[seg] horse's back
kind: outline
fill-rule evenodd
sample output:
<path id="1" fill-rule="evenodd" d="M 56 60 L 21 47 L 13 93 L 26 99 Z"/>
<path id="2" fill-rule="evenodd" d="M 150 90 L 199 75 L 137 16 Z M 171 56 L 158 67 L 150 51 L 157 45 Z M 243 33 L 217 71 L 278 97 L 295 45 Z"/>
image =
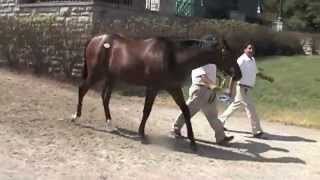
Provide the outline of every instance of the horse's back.
<path id="1" fill-rule="evenodd" d="M 111 72 L 115 75 L 128 82 L 141 85 L 145 85 L 157 82 L 163 81 L 164 77 L 168 77 L 170 69 L 174 66 L 174 48 L 173 44 L 169 39 L 163 38 L 134 39 L 124 39 L 123 37 L 113 40 L 114 42 L 112 50 L 112 54 L 110 60 L 109 68 Z"/>
<path id="2" fill-rule="evenodd" d="M 109 75 L 116 77 L 130 83 L 147 86 L 151 84 L 158 83 L 158 84 L 167 83 L 168 79 L 173 79 L 174 74 L 169 72 L 174 72 L 175 66 L 175 46 L 173 42 L 167 38 L 160 37 L 144 39 L 135 39 L 127 38 L 123 36 L 115 34 L 104 34 L 102 35 L 96 36 L 91 39 L 86 49 L 87 54 L 86 58 L 92 71 L 107 71 Z M 108 42 L 108 46 L 104 45 Z"/>

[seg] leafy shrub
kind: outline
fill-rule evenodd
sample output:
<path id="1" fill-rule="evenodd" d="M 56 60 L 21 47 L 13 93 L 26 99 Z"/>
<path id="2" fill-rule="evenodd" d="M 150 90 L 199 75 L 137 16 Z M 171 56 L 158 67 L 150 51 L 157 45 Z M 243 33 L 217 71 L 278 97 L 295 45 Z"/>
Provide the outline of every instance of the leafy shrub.
<path id="1" fill-rule="evenodd" d="M 82 27 L 78 24 L 69 23 L 58 21 L 53 17 L 48 17 L 33 16 L 25 18 L 18 18 L 12 17 L 10 18 L 0 17 L 0 52 L 8 61 L 9 66 L 17 68 L 23 68 L 27 67 L 38 74 L 50 73 L 59 74 L 68 77 L 80 76 L 83 59 L 83 50 L 85 42 L 94 34 L 118 32 L 135 37 L 165 36 L 175 38 L 200 38 L 206 34 L 215 33 L 223 35 L 235 51 L 237 56 L 242 52 L 242 47 L 245 42 L 251 40 L 256 43 L 256 56 L 275 55 L 285 55 L 302 54 L 302 49 L 299 40 L 299 36 L 293 33 L 284 32 L 280 33 L 275 32 L 270 29 L 258 25 L 229 20 L 221 20 L 179 17 L 172 19 L 167 17 L 157 16 L 144 17 L 138 16 L 133 16 L 129 18 L 117 19 L 107 18 L 101 22 L 95 22 L 88 28 Z"/>
<path id="2" fill-rule="evenodd" d="M 242 52 L 242 47 L 246 42 L 251 41 L 255 43 L 256 49 L 256 56 L 286 55 L 303 54 L 302 45 L 301 47 L 300 40 L 294 34 L 287 32 L 275 32 L 270 29 L 269 28 L 257 25 L 234 21 L 223 21 L 217 25 L 221 26 L 216 28 L 218 33 L 224 35 L 232 48 L 239 56 Z"/>

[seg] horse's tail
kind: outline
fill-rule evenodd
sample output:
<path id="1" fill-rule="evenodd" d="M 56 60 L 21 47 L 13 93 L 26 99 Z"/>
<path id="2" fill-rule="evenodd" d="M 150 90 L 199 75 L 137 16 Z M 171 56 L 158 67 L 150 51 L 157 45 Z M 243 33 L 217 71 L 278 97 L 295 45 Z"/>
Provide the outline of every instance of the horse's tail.
<path id="1" fill-rule="evenodd" d="M 109 61 L 108 57 L 110 53 L 110 49 L 112 44 L 111 36 L 104 34 L 106 35 L 103 35 L 100 48 L 99 58 L 102 62 L 102 63 L 108 67 L 109 62 Z M 108 68 L 106 69 L 108 72 Z"/>
<path id="2" fill-rule="evenodd" d="M 86 79 L 88 75 L 87 68 L 87 63 L 85 59 L 84 64 L 82 75 L 82 78 L 85 79 Z"/>
<path id="3" fill-rule="evenodd" d="M 91 40 L 88 40 L 85 45 L 84 52 L 84 64 L 82 74 L 82 78 L 85 79 L 87 78 L 88 74 L 87 65 L 87 61 L 86 52 L 88 45 L 90 41 Z"/>

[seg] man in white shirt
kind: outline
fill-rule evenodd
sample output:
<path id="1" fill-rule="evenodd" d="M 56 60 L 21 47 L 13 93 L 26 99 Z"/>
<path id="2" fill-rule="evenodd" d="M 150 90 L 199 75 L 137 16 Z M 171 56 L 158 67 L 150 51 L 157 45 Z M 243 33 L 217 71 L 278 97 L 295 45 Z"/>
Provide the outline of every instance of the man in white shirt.
<path id="1" fill-rule="evenodd" d="M 241 107 L 242 104 L 245 109 L 247 116 L 251 122 L 252 132 L 254 137 L 259 138 L 263 137 L 263 131 L 261 127 L 259 118 L 256 112 L 252 97 L 251 95 L 252 89 L 255 86 L 256 76 L 258 72 L 256 65 L 255 58 L 253 57 L 254 53 L 254 47 L 252 43 L 247 43 L 244 48 L 244 52 L 237 60 L 241 70 L 242 78 L 237 83 L 235 96 L 234 100 L 227 108 L 222 114 L 219 118 L 224 125 L 226 121 L 231 115 L 231 114 Z M 233 91 L 233 82 L 230 88 L 230 91 Z M 234 92 L 230 92 L 231 96 Z"/>
<path id="2" fill-rule="evenodd" d="M 217 118 L 216 95 L 215 91 L 216 87 L 216 66 L 213 64 L 207 64 L 207 65 L 197 68 L 192 71 L 192 84 L 189 90 L 189 97 L 187 103 L 190 113 L 191 117 L 201 110 L 206 117 L 210 125 L 215 131 L 215 136 L 217 144 L 222 145 L 226 144 L 233 139 L 233 136 L 225 136 L 223 125 Z M 181 136 L 181 129 L 185 123 L 184 115 L 180 113 L 173 125 L 173 130 L 172 128 L 171 134 L 177 137 Z"/>

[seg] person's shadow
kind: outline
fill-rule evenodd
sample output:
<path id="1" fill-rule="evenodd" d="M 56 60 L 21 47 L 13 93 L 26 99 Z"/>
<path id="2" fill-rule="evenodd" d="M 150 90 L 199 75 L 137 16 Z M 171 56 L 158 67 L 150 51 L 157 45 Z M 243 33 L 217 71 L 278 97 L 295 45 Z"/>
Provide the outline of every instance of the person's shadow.
<path id="1" fill-rule="evenodd" d="M 286 156 L 282 157 L 271 158 L 267 158 L 260 155 L 262 153 L 270 151 L 275 151 L 279 152 L 288 153 L 289 150 L 282 148 L 272 147 L 269 145 L 264 143 L 248 140 L 244 143 L 240 142 L 232 142 L 226 147 L 222 147 L 213 142 L 208 141 L 200 139 L 196 139 L 198 150 L 197 152 L 193 152 L 189 147 L 189 141 L 179 139 L 175 139 L 167 137 L 161 137 L 163 142 L 166 140 L 170 145 L 165 146 L 170 149 L 187 153 L 193 153 L 204 157 L 217 159 L 237 161 L 250 161 L 261 162 L 284 163 L 296 163 L 305 164 L 305 162 L 299 158 Z M 164 143 L 159 143 L 152 141 L 150 142 L 158 144 L 162 144 Z"/>
<path id="2" fill-rule="evenodd" d="M 316 143 L 317 141 L 312 139 L 308 139 L 303 137 L 295 136 L 284 135 L 276 134 L 265 133 L 263 139 L 270 140 L 282 141 L 297 142 L 305 142 Z M 229 129 L 226 131 L 230 132 L 244 134 L 249 135 L 245 137 L 252 138 L 251 133 L 246 131 L 233 130 Z"/>
<path id="3" fill-rule="evenodd" d="M 295 157 L 286 157 L 267 158 L 260 155 L 260 153 L 271 151 L 290 152 L 286 149 L 276 148 L 264 143 L 248 140 L 244 143 L 237 142 L 233 143 L 226 147 L 220 146 L 213 142 L 208 141 L 199 139 L 195 139 L 197 143 L 197 151 L 193 151 L 190 147 L 190 143 L 186 137 L 180 138 L 175 138 L 167 136 L 162 135 L 154 136 L 148 136 L 144 139 L 140 138 L 137 132 L 128 129 L 118 128 L 117 131 L 111 132 L 112 134 L 117 135 L 121 137 L 131 139 L 135 141 L 141 141 L 142 144 L 150 144 L 166 148 L 170 150 L 194 154 L 204 157 L 209 158 L 228 160 L 237 161 L 249 161 L 262 162 L 285 163 L 296 163 L 305 164 L 305 161 Z M 78 123 L 74 124 L 82 128 L 87 128 L 92 130 L 107 133 L 111 133 L 99 128 L 90 125 L 86 125 Z"/>

